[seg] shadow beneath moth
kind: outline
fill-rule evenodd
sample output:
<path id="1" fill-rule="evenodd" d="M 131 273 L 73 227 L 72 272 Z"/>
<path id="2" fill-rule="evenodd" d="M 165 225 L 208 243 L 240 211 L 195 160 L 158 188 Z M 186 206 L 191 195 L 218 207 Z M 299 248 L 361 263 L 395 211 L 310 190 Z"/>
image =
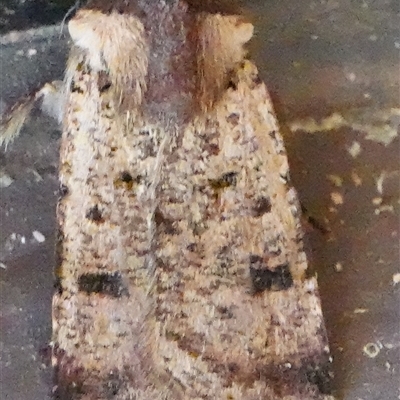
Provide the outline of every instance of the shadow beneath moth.
<path id="1" fill-rule="evenodd" d="M 120 1 L 91 1 L 72 18 L 68 27 L 73 42 L 59 101 L 63 131 L 60 155 L 60 185 L 64 190 L 57 209 L 59 228 L 57 277 L 58 287 L 53 300 L 53 357 L 57 399 L 298 399 L 330 399 L 330 359 L 316 279 L 306 277 L 307 265 L 296 190 L 290 184 L 287 157 L 269 96 L 253 64 L 247 60 L 244 46 L 253 35 L 253 26 L 238 15 L 213 7 L 174 0 Z M 13 118 L 16 109 L 28 113 L 33 102 L 49 93 L 49 86 L 15 107 L 11 115 L 2 122 L 2 141 L 7 143 L 19 132 L 23 117 Z"/>

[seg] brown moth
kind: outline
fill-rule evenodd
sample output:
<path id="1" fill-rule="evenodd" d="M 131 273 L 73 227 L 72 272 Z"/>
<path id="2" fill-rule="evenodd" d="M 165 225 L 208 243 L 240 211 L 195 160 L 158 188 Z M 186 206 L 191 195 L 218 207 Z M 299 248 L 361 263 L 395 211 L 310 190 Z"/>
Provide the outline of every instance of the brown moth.
<path id="1" fill-rule="evenodd" d="M 223 399 L 229 400 L 330 399 L 330 357 L 315 277 L 306 277 L 307 263 L 300 220 L 301 212 L 295 189 L 291 186 L 286 153 L 269 95 L 253 64 L 245 58 L 244 46 L 252 36 L 253 26 L 240 17 L 176 0 L 92 1 L 72 18 L 68 27 L 73 42 L 64 82 L 63 127 L 60 161 L 60 199 L 57 212 L 59 225 L 57 248 L 59 265 L 55 268 L 59 286 L 53 302 L 53 358 L 56 382 L 56 399 L 90 400 Z M 13 135 L 9 119 L 2 126 L 9 140 Z"/>

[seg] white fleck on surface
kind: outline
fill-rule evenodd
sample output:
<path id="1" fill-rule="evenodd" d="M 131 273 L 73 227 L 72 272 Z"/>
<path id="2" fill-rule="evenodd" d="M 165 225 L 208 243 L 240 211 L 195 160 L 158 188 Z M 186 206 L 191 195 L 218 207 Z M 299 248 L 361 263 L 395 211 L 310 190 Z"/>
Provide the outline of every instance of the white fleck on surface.
<path id="1" fill-rule="evenodd" d="M 3 269 L 7 269 L 7 267 L 4 263 L 0 262 L 0 268 Z"/>
<path id="2" fill-rule="evenodd" d="M 376 197 L 372 199 L 372 204 L 377 206 L 381 204 L 382 204 L 383 200 L 383 198 L 381 197 Z"/>
<path id="3" fill-rule="evenodd" d="M 332 192 L 330 196 L 332 201 L 335 205 L 342 205 L 344 202 L 342 194 L 338 192 Z"/>
<path id="4" fill-rule="evenodd" d="M 335 271 L 337 272 L 341 272 L 343 271 L 343 267 L 342 263 L 338 262 L 337 262 L 334 267 Z"/>
<path id="5" fill-rule="evenodd" d="M 393 205 L 381 205 L 380 207 L 375 209 L 374 213 L 376 214 L 374 215 L 380 215 L 380 214 L 385 212 L 394 213 L 394 209 Z"/>
<path id="6" fill-rule="evenodd" d="M 304 131 L 310 133 L 322 132 L 340 128 L 346 125 L 346 121 L 343 116 L 338 113 L 334 113 L 328 117 L 327 117 L 320 121 L 316 121 L 315 119 L 311 118 L 307 118 L 303 120 L 298 120 L 294 121 L 289 124 L 290 130 L 293 132 L 300 131 Z"/>
<path id="7" fill-rule="evenodd" d="M 24 244 L 26 243 L 26 238 L 23 236 L 21 236 L 20 239 L 21 243 Z"/>
<path id="8" fill-rule="evenodd" d="M 386 146 L 390 144 L 398 135 L 398 130 L 400 118 L 400 108 L 388 108 L 388 109 L 376 111 L 369 109 L 361 109 L 351 110 L 345 115 L 334 113 L 329 116 L 318 121 L 312 118 L 307 118 L 299 120 L 295 120 L 289 123 L 289 127 L 292 132 L 301 131 L 312 133 L 324 132 L 332 130 L 336 130 L 344 127 L 348 127 L 356 131 L 362 132 L 366 134 L 365 139 L 382 144 Z"/>
<path id="9" fill-rule="evenodd" d="M 30 49 L 29 49 L 27 53 L 28 57 L 31 57 L 37 54 L 37 50 L 32 48 Z"/>
<path id="10" fill-rule="evenodd" d="M 377 345 L 379 344 L 373 343 L 367 343 L 363 348 L 363 350 L 364 354 L 370 358 L 374 358 L 379 354 L 380 350 L 380 346 Z"/>
<path id="11" fill-rule="evenodd" d="M 392 278 L 393 280 L 393 284 L 395 285 L 399 283 L 400 283 L 400 273 L 395 273 Z"/>
<path id="12" fill-rule="evenodd" d="M 363 314 L 368 312 L 369 310 L 365 308 L 358 308 L 354 309 L 353 313 L 356 314 Z"/>
<path id="13" fill-rule="evenodd" d="M 328 180 L 335 186 L 337 187 L 341 187 L 343 184 L 343 178 L 338 175 L 332 174 L 328 175 L 327 176 Z"/>
<path id="14" fill-rule="evenodd" d="M 32 235 L 35 240 L 39 243 L 43 243 L 45 240 L 45 236 L 40 232 L 36 230 L 32 232 Z"/>
<path id="15" fill-rule="evenodd" d="M 353 72 L 348 72 L 350 73 L 346 73 L 346 77 L 348 81 L 353 82 L 357 81 L 356 80 L 356 74 Z"/>
<path id="16" fill-rule="evenodd" d="M 0 171 L 0 188 L 6 188 L 10 186 L 14 181 L 10 176 L 3 171 Z"/>
<path id="17" fill-rule="evenodd" d="M 352 141 L 354 142 L 350 145 L 352 146 L 347 147 L 347 150 L 352 157 L 354 158 L 358 157 L 358 156 L 361 152 L 361 146 L 359 142 L 357 141 Z"/>
<path id="18" fill-rule="evenodd" d="M 358 187 L 362 185 L 362 180 L 361 178 L 356 171 L 352 171 L 351 174 L 351 178 L 355 186 Z"/>
<path id="19" fill-rule="evenodd" d="M 376 186 L 378 193 L 383 194 L 383 184 L 386 177 L 386 171 L 382 171 L 378 178 L 376 180 Z"/>
<path id="20" fill-rule="evenodd" d="M 34 169 L 29 168 L 28 171 L 29 171 L 34 175 L 34 179 L 36 183 L 43 181 L 43 179 L 41 175 Z"/>

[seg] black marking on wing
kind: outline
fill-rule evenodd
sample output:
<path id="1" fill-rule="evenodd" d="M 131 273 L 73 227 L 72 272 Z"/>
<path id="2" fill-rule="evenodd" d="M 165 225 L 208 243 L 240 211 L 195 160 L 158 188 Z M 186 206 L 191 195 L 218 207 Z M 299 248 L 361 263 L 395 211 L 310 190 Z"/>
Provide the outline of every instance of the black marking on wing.
<path id="1" fill-rule="evenodd" d="M 99 210 L 98 205 L 94 205 L 96 206 L 92 207 L 88 210 L 86 214 L 86 218 L 94 222 L 99 223 L 103 223 L 104 221 L 104 220 L 102 216 L 102 212 Z"/>
<path id="2" fill-rule="evenodd" d="M 293 285 L 293 280 L 288 263 L 282 264 L 272 269 L 270 269 L 261 256 L 254 255 L 250 255 L 250 276 L 252 283 L 254 292 L 257 293 L 267 290 L 276 291 L 285 290 L 289 288 Z"/>
<path id="3" fill-rule="evenodd" d="M 102 294 L 112 297 L 119 298 L 123 296 L 128 296 L 129 294 L 128 290 L 123 281 L 122 276 L 119 272 L 115 272 L 111 274 L 105 273 L 88 273 L 81 275 L 78 279 L 78 286 L 79 290 L 85 292 L 89 294 L 95 293 Z"/>

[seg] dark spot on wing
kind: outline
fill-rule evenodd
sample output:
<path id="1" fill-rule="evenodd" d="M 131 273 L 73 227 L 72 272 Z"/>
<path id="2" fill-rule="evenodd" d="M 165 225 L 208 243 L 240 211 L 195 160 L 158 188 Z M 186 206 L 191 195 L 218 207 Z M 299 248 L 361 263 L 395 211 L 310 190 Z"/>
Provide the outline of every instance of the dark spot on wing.
<path id="1" fill-rule="evenodd" d="M 80 366 L 76 359 L 67 355 L 65 351 L 59 347 L 58 343 L 55 343 L 52 353 L 52 357 L 57 361 L 54 369 L 55 389 L 53 396 L 55 400 L 62 400 L 78 398 L 85 394 L 83 379 L 85 372 L 84 368 Z"/>
<path id="2" fill-rule="evenodd" d="M 232 79 L 230 80 L 229 80 L 227 85 L 227 89 L 237 90 L 237 83 Z"/>
<path id="3" fill-rule="evenodd" d="M 134 177 L 127 171 L 123 171 L 118 177 L 118 178 L 114 180 L 114 187 L 117 188 L 124 188 L 130 191 L 138 184 L 141 182 L 142 178 L 143 177 L 139 176 Z"/>
<path id="4" fill-rule="evenodd" d="M 113 399 L 124 385 L 124 380 L 120 375 L 118 371 L 111 371 L 108 375 L 108 379 L 106 379 L 106 383 L 104 385 L 104 391 L 107 396 L 107 399 Z"/>
<path id="5" fill-rule="evenodd" d="M 293 279 L 291 275 L 289 266 L 287 263 L 278 266 L 272 269 L 269 268 L 262 257 L 255 255 L 250 255 L 250 277 L 252 282 L 254 293 L 258 293 L 266 290 L 277 291 L 289 289 L 293 284 Z"/>
<path id="6" fill-rule="evenodd" d="M 78 279 L 78 284 L 79 290 L 88 294 L 96 293 L 105 295 L 117 298 L 129 295 L 128 289 L 123 282 L 122 275 L 118 272 L 110 273 L 88 273 L 81 275 Z"/>
<path id="7" fill-rule="evenodd" d="M 238 125 L 240 118 L 239 114 L 235 113 L 233 113 L 226 117 L 227 122 L 228 122 L 235 126 Z"/>
<path id="8" fill-rule="evenodd" d="M 111 81 L 108 74 L 106 72 L 102 71 L 101 70 L 98 74 L 98 89 L 100 93 L 102 93 L 108 90 L 111 86 Z"/>
<path id="9" fill-rule="evenodd" d="M 220 318 L 223 319 L 232 319 L 234 316 L 234 312 L 232 311 L 232 307 L 218 306 L 220 307 L 216 307 L 216 309 L 220 314 Z"/>
<path id="10" fill-rule="evenodd" d="M 184 351 L 193 358 L 199 357 L 202 352 L 204 342 L 205 338 L 204 339 L 204 334 L 200 333 L 193 332 L 189 332 L 185 335 L 180 335 L 178 340 L 176 340 L 178 348 Z"/>
<path id="11" fill-rule="evenodd" d="M 275 149 L 277 154 L 286 154 L 286 152 L 282 138 L 277 131 L 273 130 L 271 131 L 269 131 L 269 135 L 272 140 L 274 144 Z"/>
<path id="12" fill-rule="evenodd" d="M 273 387 L 276 394 L 280 399 L 294 396 L 298 399 L 299 390 L 305 389 L 308 393 L 313 392 L 312 398 L 319 398 L 323 395 L 330 395 L 332 392 L 332 383 L 333 375 L 330 361 L 326 355 L 320 353 L 316 353 L 311 344 L 311 347 L 303 349 L 304 353 L 304 358 L 293 364 L 289 363 L 289 367 L 284 364 L 278 365 L 274 363 L 266 364 L 261 364 L 256 367 L 257 374 L 261 379 L 265 379 L 274 383 Z M 323 343 L 324 341 L 325 333 L 322 338 Z M 305 398 L 311 398 L 306 395 Z"/>
<path id="13" fill-rule="evenodd" d="M 230 172 L 223 174 L 220 178 L 216 179 L 210 179 L 209 182 L 211 186 L 214 190 L 218 190 L 228 188 L 226 187 L 236 186 L 237 182 L 237 177 L 238 173 L 236 172 Z"/>
<path id="14" fill-rule="evenodd" d="M 95 205 L 95 206 L 89 209 L 86 214 L 86 218 L 94 222 L 99 223 L 103 223 L 104 221 L 102 214 L 98 207 L 98 205 Z"/>
<path id="15" fill-rule="evenodd" d="M 60 184 L 59 189 L 59 199 L 61 199 L 65 197 L 69 194 L 69 189 L 66 185 L 62 184 Z"/>
<path id="16" fill-rule="evenodd" d="M 218 155 L 220 153 L 220 149 L 218 145 L 213 143 L 212 143 L 205 145 L 205 150 L 207 150 L 209 154 L 214 155 Z"/>
<path id="17" fill-rule="evenodd" d="M 169 235 L 176 235 L 181 233 L 181 230 L 177 227 L 177 223 L 174 221 L 168 218 L 166 218 L 164 214 L 158 209 L 155 212 L 154 216 L 154 220 L 156 224 L 157 227 L 162 231 Z"/>
<path id="18" fill-rule="evenodd" d="M 328 361 L 318 364 L 314 362 L 302 366 L 303 371 L 305 371 L 305 375 L 307 379 L 311 384 L 316 385 L 320 393 L 328 395 L 332 393 L 332 381 L 333 375 L 331 363 Z"/>
<path id="19" fill-rule="evenodd" d="M 271 204 L 270 199 L 264 196 L 260 196 L 262 197 L 257 198 L 254 205 L 252 209 L 253 215 L 256 217 L 260 217 L 265 214 L 271 212 L 271 208 L 272 208 Z"/>
<path id="20" fill-rule="evenodd" d="M 191 243 L 187 246 L 187 250 L 191 252 L 195 252 L 197 248 L 197 244 L 195 243 Z"/>
<path id="21" fill-rule="evenodd" d="M 70 91 L 73 93 L 77 93 L 82 94 L 84 93 L 83 89 L 81 89 L 77 84 L 76 85 L 74 80 L 72 80 L 70 86 Z"/>
<path id="22" fill-rule="evenodd" d="M 128 184 L 132 182 L 133 182 L 133 180 L 132 175 L 128 172 L 124 171 L 123 173 L 122 171 L 121 178 L 120 176 L 121 181 Z"/>

